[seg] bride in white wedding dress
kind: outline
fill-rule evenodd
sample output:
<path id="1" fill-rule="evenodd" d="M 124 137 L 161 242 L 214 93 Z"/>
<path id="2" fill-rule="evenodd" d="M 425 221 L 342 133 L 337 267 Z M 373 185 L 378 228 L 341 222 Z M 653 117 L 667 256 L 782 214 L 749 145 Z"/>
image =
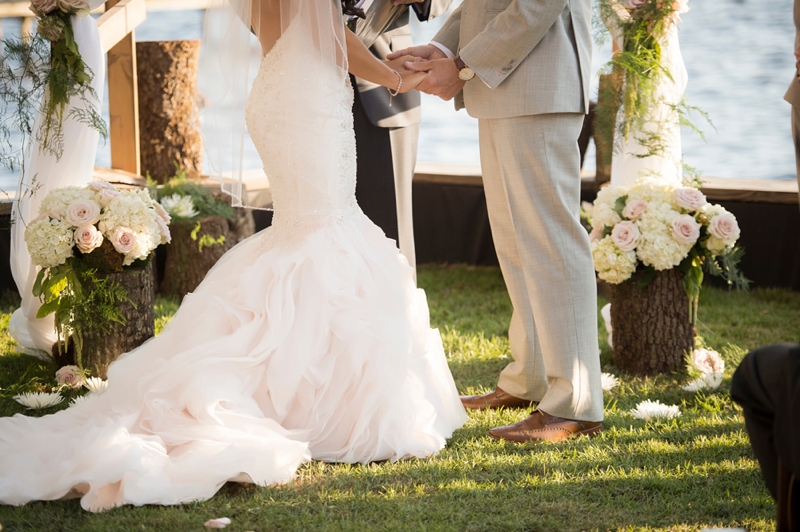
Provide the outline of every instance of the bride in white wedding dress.
<path id="1" fill-rule="evenodd" d="M 256 1 L 251 13 L 250 1 L 239 0 L 232 6 L 256 30 L 265 52 L 247 104 L 247 125 L 270 179 L 275 209 L 273 225 L 232 249 L 216 265 L 195 293 L 185 298 L 179 311 L 159 336 L 123 356 L 108 369 L 108 391 L 58 413 L 37 419 L 19 415 L 0 419 L 0 501 L 5 505 L 80 496 L 83 508 L 96 511 L 123 504 L 172 504 L 209 498 L 227 481 L 246 481 L 266 485 L 292 480 L 298 467 L 311 459 L 338 462 L 365 462 L 429 456 L 442 449 L 447 438 L 466 421 L 437 331 L 430 329 L 425 294 L 416 288 L 411 269 L 390 240 L 362 214 L 355 201 L 355 146 L 347 68 L 390 87 L 400 82 L 396 73 L 367 54 L 343 27 L 340 6 L 332 0 L 292 0 Z"/>

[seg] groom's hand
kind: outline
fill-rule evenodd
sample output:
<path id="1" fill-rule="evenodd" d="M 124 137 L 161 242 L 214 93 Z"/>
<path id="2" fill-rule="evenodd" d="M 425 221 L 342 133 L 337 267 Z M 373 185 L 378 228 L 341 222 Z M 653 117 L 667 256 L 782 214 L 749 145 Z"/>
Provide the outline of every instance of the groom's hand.
<path id="1" fill-rule="evenodd" d="M 406 55 L 410 55 L 419 58 L 430 60 L 446 58 L 446 54 L 439 48 L 430 44 L 415 46 L 396 51 L 393 52 L 387 55 L 387 59 L 392 60 Z"/>
<path id="2" fill-rule="evenodd" d="M 428 76 L 421 82 L 417 89 L 423 92 L 435 95 L 444 100 L 449 100 L 455 97 L 463 88 L 466 82 L 459 78 L 459 71 L 453 59 L 445 58 L 427 61 L 417 62 L 406 62 L 405 67 L 409 70 L 419 72 L 427 72 Z"/>

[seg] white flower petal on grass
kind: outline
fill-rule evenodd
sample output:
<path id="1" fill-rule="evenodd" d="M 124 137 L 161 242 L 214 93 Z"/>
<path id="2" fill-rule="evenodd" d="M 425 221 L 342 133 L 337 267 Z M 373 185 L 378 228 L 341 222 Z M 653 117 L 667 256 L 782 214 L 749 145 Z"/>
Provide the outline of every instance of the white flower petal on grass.
<path id="1" fill-rule="evenodd" d="M 616 376 L 608 373 L 601 373 L 601 383 L 603 391 L 610 391 L 620 383 Z"/>
<path id="2" fill-rule="evenodd" d="M 681 388 L 685 391 L 690 392 L 694 392 L 707 389 L 712 390 L 718 389 L 722 382 L 723 378 L 723 373 L 704 373 L 703 375 Z"/>
<path id="3" fill-rule="evenodd" d="M 42 409 L 51 407 L 62 402 L 64 398 L 58 393 L 51 393 L 38 392 L 34 393 L 25 393 L 17 395 L 13 397 L 14 400 L 30 409 Z"/>
<path id="4" fill-rule="evenodd" d="M 695 349 L 692 354 L 692 365 L 703 374 L 721 374 L 724 372 L 725 364 L 718 352 L 710 349 Z"/>
<path id="5" fill-rule="evenodd" d="M 681 416 L 680 408 L 675 405 L 666 405 L 657 401 L 646 400 L 639 403 L 636 408 L 629 412 L 632 416 L 642 420 L 651 421 L 657 419 L 672 419 Z"/>
<path id="6" fill-rule="evenodd" d="M 84 385 L 92 394 L 100 395 L 106 391 L 108 387 L 108 382 L 97 377 L 91 377 L 85 380 Z"/>
<path id="7" fill-rule="evenodd" d="M 231 519 L 225 517 L 222 518 L 218 518 L 207 521 L 204 524 L 205 527 L 215 529 L 222 529 L 231 524 Z"/>

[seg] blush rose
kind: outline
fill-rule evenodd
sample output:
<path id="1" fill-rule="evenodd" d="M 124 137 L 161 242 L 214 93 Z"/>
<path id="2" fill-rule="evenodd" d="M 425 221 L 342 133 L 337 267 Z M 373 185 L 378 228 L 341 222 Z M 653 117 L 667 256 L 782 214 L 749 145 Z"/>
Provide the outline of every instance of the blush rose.
<path id="1" fill-rule="evenodd" d="M 614 226 L 611 235 L 612 240 L 619 249 L 623 251 L 631 251 L 635 249 L 640 235 L 638 228 L 633 222 L 627 221 L 623 221 Z"/>
<path id="2" fill-rule="evenodd" d="M 674 239 L 681 244 L 690 245 L 694 245 L 700 235 L 700 226 L 692 216 L 688 215 L 679 215 L 671 222 Z"/>
<path id="3" fill-rule="evenodd" d="M 95 201 L 84 199 L 78 199 L 69 204 L 66 210 L 65 220 L 76 227 L 80 227 L 97 223 L 100 218 L 100 207 Z"/>
<path id="4" fill-rule="evenodd" d="M 130 229 L 126 227 L 117 227 L 112 235 L 111 241 L 114 247 L 119 253 L 126 254 L 134 250 L 137 239 L 136 234 Z"/>
<path id="5" fill-rule="evenodd" d="M 78 248 L 82 253 L 87 254 L 91 252 L 102 245 L 103 240 L 103 236 L 101 232 L 96 229 L 94 225 L 88 225 L 77 229 L 74 234 L 75 241 Z"/>
<path id="6" fill-rule="evenodd" d="M 722 213 L 712 218 L 709 224 L 709 232 L 727 245 L 733 244 L 740 237 L 740 229 L 736 219 L 731 213 Z"/>

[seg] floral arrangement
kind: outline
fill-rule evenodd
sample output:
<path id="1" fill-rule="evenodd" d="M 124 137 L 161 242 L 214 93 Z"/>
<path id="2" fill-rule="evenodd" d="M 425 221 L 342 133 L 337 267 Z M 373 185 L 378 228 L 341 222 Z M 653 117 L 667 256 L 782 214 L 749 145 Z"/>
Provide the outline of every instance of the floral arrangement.
<path id="1" fill-rule="evenodd" d="M 620 131 L 619 141 L 627 140 L 632 132 L 638 132 L 642 136 L 637 140 L 649 150 L 647 156 L 660 155 L 665 147 L 657 132 L 659 126 L 646 131 L 642 126 L 647 122 L 662 123 L 679 123 L 701 133 L 688 117 L 691 112 L 697 112 L 707 120 L 707 115 L 701 110 L 683 103 L 676 105 L 670 101 L 671 113 L 653 113 L 660 102 L 660 95 L 657 88 L 664 78 L 671 78 L 671 74 L 662 62 L 661 43 L 673 26 L 681 20 L 679 16 L 689 11 L 688 0 L 599 0 L 599 16 L 608 28 L 623 39 L 621 49 L 615 54 L 605 68 L 606 72 L 618 74 L 618 82 L 605 85 L 598 99 L 597 118 L 599 131 Z"/>
<path id="2" fill-rule="evenodd" d="M 86 326 L 107 330 L 112 322 L 122 322 L 117 303 L 127 298 L 124 288 L 96 275 L 121 271 L 127 266 L 143 265 L 156 247 L 170 241 L 170 214 L 151 198 L 147 190 L 121 190 L 104 181 L 95 181 L 84 187 L 64 187 L 50 191 L 41 203 L 38 217 L 26 226 L 25 239 L 32 261 L 41 268 L 33 287 L 33 293 L 44 301 L 36 317 L 43 317 L 55 312 L 56 329 L 60 340 L 66 344 L 70 332 L 75 342 L 76 356 L 80 366 L 80 350 Z"/>
<path id="3" fill-rule="evenodd" d="M 72 99 L 84 105 L 73 105 L 68 115 L 77 121 L 85 123 L 105 136 L 107 132 L 105 124 L 91 99 L 96 101 L 97 95 L 91 85 L 94 74 L 83 61 L 75 39 L 71 18 L 90 15 L 90 4 L 84 0 L 31 0 L 30 9 L 37 15 L 37 34 L 18 39 L 12 38 L 3 40 L 3 56 L 0 60 L 0 100 L 7 111 L 0 121 L 0 138 L 3 148 L 9 148 L 12 133 L 21 132 L 25 138 L 34 135 L 45 152 L 60 157 L 63 147 L 62 125 L 68 103 Z M 12 168 L 21 160 L 22 152 L 8 153 L 3 150 L 0 154 L 0 163 Z M 43 96 L 47 97 L 44 107 L 44 115 L 38 130 L 34 132 L 34 121 L 39 113 L 36 107 Z"/>
<path id="4" fill-rule="evenodd" d="M 687 365 L 690 375 L 695 379 L 682 388 L 684 391 L 693 392 L 704 390 L 714 390 L 718 389 L 722 382 L 725 367 L 725 363 L 719 353 L 714 350 L 703 348 L 693 350 L 692 354 L 687 356 Z"/>
<path id="5" fill-rule="evenodd" d="M 73 395 L 83 388 L 89 391 L 85 394 L 74 396 L 69 406 L 73 406 L 103 393 L 108 389 L 108 381 L 95 377 L 87 377 L 87 372 L 77 366 L 69 365 L 60 368 L 55 375 L 56 387 L 49 386 L 44 387 L 45 391 L 25 392 L 16 394 L 12 398 L 21 405 L 33 410 L 46 409 L 60 404 L 65 398 L 62 393 Z"/>
<path id="6" fill-rule="evenodd" d="M 692 186 L 682 186 L 652 178 L 645 177 L 638 180 L 632 187 L 608 186 L 599 191 L 591 213 L 591 246 L 595 267 L 600 278 L 612 284 L 619 284 L 629 280 L 637 270 L 643 270 L 645 283 L 657 272 L 677 267 L 685 274 L 684 280 L 687 294 L 693 303 L 692 322 L 696 316 L 696 304 L 705 271 L 722 277 L 737 287 L 746 287 L 748 282 L 735 267 L 742 252 L 735 246 L 741 232 L 735 216 L 721 206 L 709 204 L 701 191 Z"/>

